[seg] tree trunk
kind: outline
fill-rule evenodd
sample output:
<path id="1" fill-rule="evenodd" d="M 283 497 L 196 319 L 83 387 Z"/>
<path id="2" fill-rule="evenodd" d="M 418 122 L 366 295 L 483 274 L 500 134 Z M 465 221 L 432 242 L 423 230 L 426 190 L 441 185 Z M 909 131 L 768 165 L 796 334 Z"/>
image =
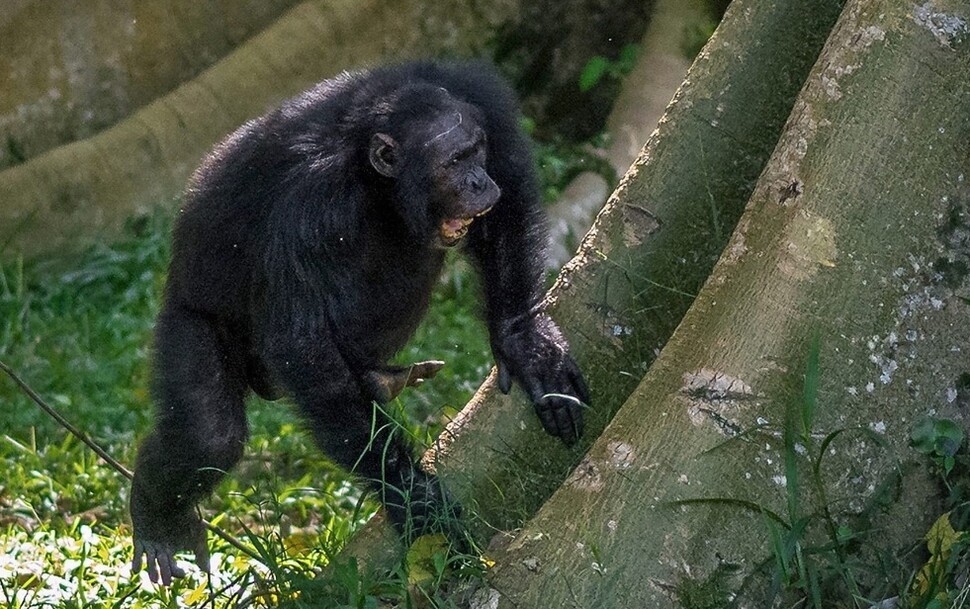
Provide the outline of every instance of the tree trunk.
<path id="1" fill-rule="evenodd" d="M 606 124 L 606 131 L 610 136 L 609 145 L 601 152 L 618 175 L 623 175 L 639 155 L 644 143 L 655 129 L 673 95 L 684 79 L 691 64 L 683 49 L 685 31 L 693 31 L 707 21 L 708 0 L 656 0 L 648 28 L 639 44 L 640 50 L 636 66 L 624 79 Z M 602 208 L 612 190 L 603 174 L 588 171 L 578 175 L 548 209 L 550 224 L 550 241 L 547 256 L 548 268 L 559 270 L 573 255 L 579 241 L 588 231 L 596 215 Z"/>
<path id="2" fill-rule="evenodd" d="M 243 41 L 266 26 L 299 0 L 249 0 L 226 2 L 211 0 L 170 0 L 166 2 L 134 2 L 130 0 L 28 0 L 14 4 L 7 0 L 0 11 L 0 135 L 0 168 L 15 165 L 59 145 L 93 135 L 203 71 Z"/>
<path id="3" fill-rule="evenodd" d="M 765 514 L 754 505 L 789 519 L 828 509 L 834 522 L 880 532 L 865 541 L 890 556 L 925 533 L 933 514 L 926 504 L 934 494 L 918 471 L 907 475 L 886 519 L 859 523 L 881 486 L 919 458 L 906 444 L 914 421 L 930 412 L 962 419 L 956 407 L 970 399 L 959 379 L 970 371 L 965 351 L 970 341 L 970 182 L 967 175 L 970 156 L 970 8 L 957 0 L 920 3 L 883 0 L 852 0 L 846 7 L 795 106 L 784 133 L 718 265 L 660 357 L 570 477 L 500 555 L 490 583 L 503 595 L 500 607 L 653 607 L 668 604 L 663 595 L 690 579 L 700 583 L 726 564 L 739 564 L 744 574 L 753 574 L 770 554 Z M 810 383 L 817 383 L 817 409 L 812 429 L 786 452 L 783 429 Z M 841 434 L 829 445 L 821 471 L 822 492 L 794 479 L 827 433 L 860 429 Z M 820 373 L 805 375 L 811 335 L 819 335 Z M 747 585 L 740 606 L 766 606 L 763 587 Z M 798 469 L 786 468 L 786 455 L 801 454 Z M 745 46 L 760 46 L 765 35 L 746 36 Z M 873 587 L 869 598 L 892 592 Z M 882 448 L 866 433 L 882 435 Z"/>
<path id="4" fill-rule="evenodd" d="M 831 0 L 792 3 L 736 0 L 708 45 L 695 62 L 657 130 L 588 234 L 576 259 L 569 263 L 548 296 L 548 309 L 566 334 L 592 388 L 593 406 L 587 413 L 586 431 L 580 445 L 570 450 L 544 433 L 520 391 L 504 396 L 496 389 L 494 372 L 426 456 L 425 463 L 439 472 L 473 518 L 470 526 L 482 541 L 496 530 L 512 530 L 530 517 L 565 478 L 632 391 L 689 306 L 720 253 L 772 150 L 800 87 L 840 10 Z M 352 543 L 351 553 L 367 555 L 377 550 L 368 543 Z M 757 45 L 745 44 L 750 38 L 762 41 Z"/>

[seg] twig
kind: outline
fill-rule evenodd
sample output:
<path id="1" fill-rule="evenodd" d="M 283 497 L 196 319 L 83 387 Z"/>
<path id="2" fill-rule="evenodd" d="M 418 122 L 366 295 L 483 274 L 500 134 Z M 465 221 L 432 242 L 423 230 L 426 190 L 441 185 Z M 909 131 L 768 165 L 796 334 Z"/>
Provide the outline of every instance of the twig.
<path id="1" fill-rule="evenodd" d="M 133 480 L 133 473 L 109 454 L 87 435 L 73 425 L 55 409 L 46 402 L 4 362 L 0 360 L 0 369 L 13 380 L 16 385 L 36 404 L 70 433 L 77 438 L 92 450 L 116 471 L 129 480 Z M 203 519 L 203 523 L 208 530 L 235 548 L 258 562 L 262 563 L 260 556 L 237 539 L 227 532 Z"/>
<path id="2" fill-rule="evenodd" d="M 83 432 L 75 427 L 50 405 L 46 403 L 43 399 L 4 362 L 0 361 L 0 369 L 8 375 L 30 399 L 68 431 L 91 449 L 114 469 L 129 480 L 133 480 L 133 473 L 116 460 Z"/>

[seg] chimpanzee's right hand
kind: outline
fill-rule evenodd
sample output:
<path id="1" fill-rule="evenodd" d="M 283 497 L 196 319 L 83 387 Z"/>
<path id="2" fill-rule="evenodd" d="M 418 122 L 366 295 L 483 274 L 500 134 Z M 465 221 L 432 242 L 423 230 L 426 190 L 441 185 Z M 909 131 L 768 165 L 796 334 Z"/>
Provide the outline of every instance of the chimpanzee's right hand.
<path id="1" fill-rule="evenodd" d="M 559 438 L 568 446 L 575 444 L 583 432 L 583 411 L 590 403 L 589 391 L 580 369 L 569 353 L 568 344 L 553 320 L 543 313 L 536 315 L 525 315 L 500 325 L 499 330 L 492 336 L 493 350 L 497 365 L 499 389 L 506 394 L 510 391 L 513 379 L 518 381 L 529 397 L 544 429 L 550 434 Z"/>

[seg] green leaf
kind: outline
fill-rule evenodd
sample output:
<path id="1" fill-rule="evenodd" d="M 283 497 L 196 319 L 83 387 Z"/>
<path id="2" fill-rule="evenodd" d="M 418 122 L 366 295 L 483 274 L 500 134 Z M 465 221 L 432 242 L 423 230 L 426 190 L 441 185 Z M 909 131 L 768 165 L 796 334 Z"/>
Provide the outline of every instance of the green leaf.
<path id="1" fill-rule="evenodd" d="M 434 561 L 437 555 L 443 556 L 447 553 L 448 541 L 444 535 L 440 534 L 424 535 L 416 539 L 407 552 L 406 561 L 408 569 L 408 582 L 413 585 L 420 585 L 431 581 L 436 577 L 437 566 Z"/>
<path id="2" fill-rule="evenodd" d="M 923 454 L 944 457 L 952 457 L 958 451 L 964 440 L 964 433 L 961 427 L 949 419 L 927 418 L 920 421 L 913 429 L 910 435 L 911 440 L 910 444 L 914 449 Z"/>
<path id="3" fill-rule="evenodd" d="M 597 55 L 591 58 L 584 67 L 580 75 L 579 82 L 580 91 L 584 92 L 588 91 L 596 85 L 602 78 L 607 71 L 609 65 L 609 61 L 606 57 Z"/>
<path id="4" fill-rule="evenodd" d="M 640 50 L 640 45 L 633 43 L 624 46 L 621 50 L 618 58 L 616 62 L 616 67 L 621 74 L 628 74 L 633 70 L 636 65 Z"/>
<path id="5" fill-rule="evenodd" d="M 820 374 L 820 335 L 816 330 L 811 341 L 803 391 L 803 398 L 801 412 L 801 421 L 802 425 L 801 434 L 802 438 L 807 444 L 810 440 L 810 435 L 813 425 L 815 411 L 817 403 L 818 385 Z"/>
<path id="6" fill-rule="evenodd" d="M 925 418 L 915 425 L 910 434 L 910 445 L 918 452 L 925 455 L 929 455 L 934 452 L 936 439 L 935 426 L 935 419 Z"/>
<path id="7" fill-rule="evenodd" d="M 952 457 L 959 450 L 964 438 L 964 433 L 961 427 L 954 422 L 948 419 L 936 419 L 935 424 L 936 440 L 935 447 L 937 454 L 948 457 Z"/>

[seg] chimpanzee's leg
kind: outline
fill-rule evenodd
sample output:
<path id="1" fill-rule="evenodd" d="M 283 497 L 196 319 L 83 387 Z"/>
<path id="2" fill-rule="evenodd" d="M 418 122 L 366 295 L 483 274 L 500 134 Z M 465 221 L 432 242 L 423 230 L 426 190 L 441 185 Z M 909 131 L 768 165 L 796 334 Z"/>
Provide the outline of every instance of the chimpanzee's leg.
<path id="1" fill-rule="evenodd" d="M 409 539 L 427 529 L 451 530 L 459 508 L 443 491 L 437 479 L 416 466 L 405 443 L 401 440 L 401 430 L 372 402 L 367 381 L 352 372 L 336 348 L 326 339 L 316 339 L 296 345 L 286 353 L 270 357 L 275 376 L 295 399 L 317 443 L 325 454 L 337 463 L 361 477 L 376 490 L 392 521 L 401 533 Z"/>
<path id="2" fill-rule="evenodd" d="M 209 320 L 193 312 L 167 305 L 159 317 L 156 329 L 154 386 L 153 390 L 156 407 L 155 429 L 139 448 L 130 500 L 130 507 L 134 533 L 133 571 L 139 570 L 144 556 L 149 577 L 155 582 L 160 575 L 165 586 L 184 573 L 175 565 L 174 553 L 183 550 L 195 551 L 198 565 L 207 569 L 208 555 L 204 528 L 195 510 L 196 502 L 211 492 L 220 479 L 241 457 L 247 433 L 243 399 L 246 391 L 244 361 L 231 346 L 218 339 L 216 330 Z"/>

